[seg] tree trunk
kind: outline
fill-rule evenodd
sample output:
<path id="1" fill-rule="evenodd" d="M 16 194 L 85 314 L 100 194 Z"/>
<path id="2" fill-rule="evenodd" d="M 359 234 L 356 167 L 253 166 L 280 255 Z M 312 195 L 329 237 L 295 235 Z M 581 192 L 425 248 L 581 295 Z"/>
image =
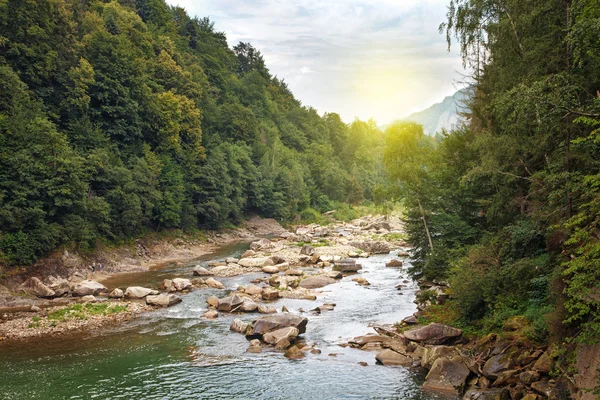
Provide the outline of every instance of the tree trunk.
<path id="1" fill-rule="evenodd" d="M 426 233 L 428 238 L 430 248 L 433 252 L 433 248 L 434 249 L 432 240 L 428 226 L 426 220 L 424 212 L 420 199 L 418 199 L 418 203 L 420 208 L 420 210 Z"/>

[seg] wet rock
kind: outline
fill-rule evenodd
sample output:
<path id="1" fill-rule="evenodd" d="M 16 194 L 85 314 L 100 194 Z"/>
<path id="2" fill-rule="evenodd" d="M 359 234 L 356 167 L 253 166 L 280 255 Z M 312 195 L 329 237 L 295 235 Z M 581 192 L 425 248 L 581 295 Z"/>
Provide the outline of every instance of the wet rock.
<path id="1" fill-rule="evenodd" d="M 208 263 L 208 266 L 213 268 L 218 267 L 223 267 L 227 265 L 224 261 L 212 261 Z"/>
<path id="2" fill-rule="evenodd" d="M 262 267 L 262 272 L 270 274 L 275 274 L 279 273 L 279 268 L 275 266 L 264 266 L 266 267 Z"/>
<path id="3" fill-rule="evenodd" d="M 433 323 L 424 327 L 416 328 L 404 332 L 405 337 L 410 340 L 427 344 L 441 344 L 452 339 L 462 336 L 462 330 L 438 323 Z"/>
<path id="4" fill-rule="evenodd" d="M 271 301 L 276 300 L 279 298 L 279 291 L 273 289 L 267 288 L 265 288 L 262 292 L 262 299 L 267 301 Z"/>
<path id="5" fill-rule="evenodd" d="M 508 388 L 484 389 L 478 389 L 474 388 L 469 390 L 464 394 L 463 400 L 510 400 L 510 393 Z"/>
<path id="6" fill-rule="evenodd" d="M 74 297 L 75 296 L 96 295 L 107 290 L 105 286 L 95 281 L 89 280 L 83 280 L 83 281 L 74 286 L 73 293 Z"/>
<path id="7" fill-rule="evenodd" d="M 260 345 L 253 345 L 251 344 L 247 350 L 248 353 L 261 353 L 262 351 L 262 349 Z"/>
<path id="8" fill-rule="evenodd" d="M 367 279 L 366 279 L 362 277 L 356 277 L 351 280 L 357 283 L 362 286 L 369 286 L 370 284 Z"/>
<path id="9" fill-rule="evenodd" d="M 288 345 L 294 341 L 299 334 L 298 329 L 290 326 L 267 333 L 263 335 L 263 341 L 268 344 L 275 345 L 284 340 L 287 341 Z"/>
<path id="10" fill-rule="evenodd" d="M 333 268 L 333 270 L 337 271 L 350 273 L 360 271 L 358 270 L 362 269 L 362 265 L 356 263 L 355 259 L 346 258 L 348 259 L 344 259 L 337 261 L 335 261 L 335 265 Z"/>
<path id="11" fill-rule="evenodd" d="M 179 292 L 186 290 L 188 290 L 192 288 L 192 284 L 190 280 L 188 279 L 178 278 L 176 278 L 172 280 L 174 289 Z"/>
<path id="12" fill-rule="evenodd" d="M 412 366 L 413 360 L 409 357 L 389 349 L 385 349 L 377 354 L 375 357 L 378 363 L 386 365 Z"/>
<path id="13" fill-rule="evenodd" d="M 312 256 L 315 254 L 315 249 L 313 246 L 307 245 L 306 244 L 301 247 L 300 252 L 301 255 Z"/>
<path id="14" fill-rule="evenodd" d="M 124 297 L 124 291 L 119 288 L 115 288 L 113 291 L 112 290 L 108 296 L 110 298 L 116 299 L 120 299 Z"/>
<path id="15" fill-rule="evenodd" d="M 215 307 L 218 305 L 219 301 L 219 299 L 215 296 L 209 296 L 206 300 L 207 303 L 211 306 Z"/>
<path id="16" fill-rule="evenodd" d="M 325 276 L 312 276 L 305 279 L 300 282 L 299 286 L 306 289 L 311 289 L 320 288 L 325 286 L 336 282 L 335 279 L 330 278 Z"/>
<path id="17" fill-rule="evenodd" d="M 281 312 L 288 313 L 286 312 L 290 312 L 289 311 L 286 306 L 282 306 L 282 308 Z"/>
<path id="18" fill-rule="evenodd" d="M 245 312 L 253 312 L 257 310 L 258 306 L 259 305 L 255 302 L 249 299 L 246 299 L 242 304 L 239 309 L 240 311 Z"/>
<path id="19" fill-rule="evenodd" d="M 137 286 L 133 286 L 127 288 L 124 294 L 125 297 L 129 299 L 140 299 L 144 298 L 149 295 L 157 295 L 159 292 L 155 290 L 143 287 Z"/>
<path id="20" fill-rule="evenodd" d="M 510 354 L 498 354 L 498 355 L 491 357 L 485 364 L 482 369 L 483 375 L 490 378 L 497 379 L 500 373 L 504 371 L 509 370 L 514 366 L 514 360 Z"/>
<path id="21" fill-rule="evenodd" d="M 300 359 L 305 357 L 304 353 L 299 349 L 295 346 L 291 346 L 284 354 L 284 356 L 289 359 Z"/>
<path id="22" fill-rule="evenodd" d="M 220 299 L 216 307 L 218 311 L 231 312 L 235 311 L 243 304 L 244 300 L 240 297 L 235 295 Z"/>
<path id="23" fill-rule="evenodd" d="M 196 276 L 208 276 L 213 274 L 210 271 L 203 267 L 199 265 L 196 265 L 193 271 L 193 275 Z"/>
<path id="24" fill-rule="evenodd" d="M 161 282 L 160 289 L 161 290 L 163 290 L 169 292 L 175 292 L 176 290 L 172 280 L 170 279 L 165 279 Z"/>
<path id="25" fill-rule="evenodd" d="M 249 324 L 244 322 L 237 318 L 233 320 L 232 321 L 230 325 L 230 330 L 237 333 L 246 334 L 247 330 L 248 330 Z"/>
<path id="26" fill-rule="evenodd" d="M 403 266 L 403 262 L 399 260 L 395 259 L 392 259 L 392 260 L 387 263 L 386 262 L 386 267 L 394 268 L 398 268 Z"/>
<path id="27" fill-rule="evenodd" d="M 260 336 L 266 333 L 287 327 L 293 327 L 297 328 L 300 334 L 305 333 L 308 320 L 308 318 L 289 313 L 272 315 L 261 317 L 254 321 L 249 331 L 248 336 Z"/>
<path id="28" fill-rule="evenodd" d="M 258 312 L 261 314 L 275 314 L 277 313 L 277 309 L 275 307 L 263 305 L 258 305 Z"/>
<path id="29" fill-rule="evenodd" d="M 218 316 L 218 312 L 214 310 L 207 310 L 203 315 L 204 318 L 211 319 L 216 319 Z"/>
<path id="30" fill-rule="evenodd" d="M 337 271 L 330 271 L 332 272 L 328 272 L 326 276 L 329 278 L 334 279 L 341 279 L 343 278 L 343 274 L 341 272 Z"/>
<path id="31" fill-rule="evenodd" d="M 249 285 L 244 288 L 244 292 L 251 295 L 259 295 L 261 294 L 263 289 L 260 287 L 253 285 Z"/>
<path id="32" fill-rule="evenodd" d="M 49 298 L 55 296 L 55 292 L 47 286 L 39 279 L 37 277 L 33 277 L 28 279 L 22 284 L 18 287 L 18 291 L 23 292 L 30 295 L 42 298 Z"/>
<path id="33" fill-rule="evenodd" d="M 163 293 L 158 295 L 150 295 L 146 296 L 146 302 L 148 305 L 166 307 L 170 307 L 181 302 L 182 300 L 178 295 L 172 294 Z"/>
<path id="34" fill-rule="evenodd" d="M 471 371 L 461 362 L 461 358 L 458 356 L 451 358 L 438 358 L 433 364 L 431 369 L 427 375 L 423 388 L 431 390 L 442 391 L 458 395 L 463 391 L 468 377 Z"/>
<path id="35" fill-rule="evenodd" d="M 260 257 L 258 258 L 242 258 L 239 262 L 238 264 L 243 267 L 248 268 L 261 268 L 267 266 L 273 266 L 274 262 L 268 257 Z"/>
<path id="36" fill-rule="evenodd" d="M 223 283 L 219 281 L 218 281 L 211 277 L 205 280 L 205 283 L 208 287 L 218 289 L 224 289 L 225 287 Z"/>

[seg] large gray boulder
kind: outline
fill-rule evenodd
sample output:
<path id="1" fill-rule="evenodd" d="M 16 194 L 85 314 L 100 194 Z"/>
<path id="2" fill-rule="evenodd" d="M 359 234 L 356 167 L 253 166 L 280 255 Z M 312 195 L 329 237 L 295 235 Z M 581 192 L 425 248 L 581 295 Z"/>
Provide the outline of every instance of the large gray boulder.
<path id="1" fill-rule="evenodd" d="M 306 289 L 311 289 L 320 288 L 336 282 L 336 280 L 332 278 L 325 276 L 312 276 L 305 279 L 300 282 L 299 286 Z"/>
<path id="2" fill-rule="evenodd" d="M 305 333 L 308 320 L 308 318 L 289 313 L 283 313 L 285 314 L 268 315 L 255 320 L 252 324 L 247 335 L 250 336 L 261 336 L 267 333 L 288 327 L 293 327 L 299 330 L 299 334 Z"/>
<path id="3" fill-rule="evenodd" d="M 431 390 L 448 392 L 454 395 L 458 395 L 464 391 L 467 379 L 471 371 L 463 364 L 460 356 L 455 356 L 457 357 L 449 358 L 443 357 L 436 360 L 433 365 L 426 378 L 423 388 Z"/>
<path id="4" fill-rule="evenodd" d="M 127 288 L 124 294 L 125 298 L 132 299 L 140 299 L 144 298 L 149 295 L 158 295 L 159 293 L 158 291 L 151 289 L 143 287 L 137 286 L 133 286 Z"/>
<path id="5" fill-rule="evenodd" d="M 67 279 L 62 278 L 50 277 L 48 280 L 49 284 L 47 285 L 50 289 L 54 291 L 54 297 L 61 297 L 65 296 L 70 293 L 71 288 L 69 283 Z"/>
<path id="6" fill-rule="evenodd" d="M 245 300 L 237 295 L 233 295 L 220 299 L 217 305 L 217 311 L 231 312 L 237 310 L 243 303 Z"/>
<path id="7" fill-rule="evenodd" d="M 203 267 L 199 265 L 196 265 L 193 271 L 193 275 L 196 276 L 208 276 L 213 274 L 210 271 Z"/>
<path id="8" fill-rule="evenodd" d="M 164 307 L 168 307 L 172 306 L 181 302 L 182 300 L 178 295 L 172 294 L 163 293 L 158 295 L 150 295 L 146 296 L 146 302 L 148 305 Z"/>
<path id="9" fill-rule="evenodd" d="M 89 280 L 84 280 L 73 287 L 73 295 L 82 297 L 88 295 L 96 295 L 107 290 L 105 286 L 95 281 Z"/>
<path id="10" fill-rule="evenodd" d="M 47 286 L 39 279 L 37 277 L 33 277 L 28 279 L 22 284 L 18 287 L 18 291 L 20 291 L 30 295 L 42 298 L 49 298 L 55 296 L 55 292 Z"/>
<path id="11" fill-rule="evenodd" d="M 437 345 L 459 337 L 462 335 L 462 330 L 438 323 L 433 323 L 426 326 L 412 329 L 404 332 L 405 337 L 409 340 L 426 344 L 430 344 Z"/>
<path id="12" fill-rule="evenodd" d="M 175 290 L 178 291 L 188 290 L 192 288 L 192 284 L 190 280 L 188 279 L 180 278 L 176 278 L 172 280 Z"/>

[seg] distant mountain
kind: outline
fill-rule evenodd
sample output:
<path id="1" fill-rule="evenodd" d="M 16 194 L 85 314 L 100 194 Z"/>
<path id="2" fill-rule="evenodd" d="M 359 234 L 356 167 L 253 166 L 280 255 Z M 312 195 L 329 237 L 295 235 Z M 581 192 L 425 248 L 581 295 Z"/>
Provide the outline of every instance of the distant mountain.
<path id="1" fill-rule="evenodd" d="M 414 113 L 403 119 L 406 120 L 416 122 L 422 125 L 425 133 L 432 136 L 439 132 L 443 129 L 450 130 L 458 126 L 461 122 L 462 118 L 459 114 L 468 111 L 467 103 L 473 92 L 473 88 L 466 88 L 457 92 L 452 96 L 448 96 L 440 103 L 435 104 L 428 108 L 422 111 Z"/>

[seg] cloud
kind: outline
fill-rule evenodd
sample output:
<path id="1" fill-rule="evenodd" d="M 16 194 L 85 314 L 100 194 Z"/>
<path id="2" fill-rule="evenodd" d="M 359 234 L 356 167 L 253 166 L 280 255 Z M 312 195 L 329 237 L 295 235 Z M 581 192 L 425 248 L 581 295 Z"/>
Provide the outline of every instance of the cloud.
<path id="1" fill-rule="evenodd" d="M 374 118 L 382 124 L 425 108 L 456 91 L 456 82 L 464 72 L 460 58 L 455 52 L 447 53 L 445 38 L 437 32 L 439 24 L 445 20 L 447 0 L 422 0 L 418 1 L 384 0 L 361 1 L 357 0 L 167 0 L 170 4 L 182 6 L 191 14 L 200 17 L 209 16 L 215 23 L 217 29 L 225 32 L 231 45 L 241 41 L 250 42 L 261 51 L 271 72 L 286 81 L 294 93 L 304 104 L 313 106 L 321 112 L 337 112 L 346 120 Z"/>

